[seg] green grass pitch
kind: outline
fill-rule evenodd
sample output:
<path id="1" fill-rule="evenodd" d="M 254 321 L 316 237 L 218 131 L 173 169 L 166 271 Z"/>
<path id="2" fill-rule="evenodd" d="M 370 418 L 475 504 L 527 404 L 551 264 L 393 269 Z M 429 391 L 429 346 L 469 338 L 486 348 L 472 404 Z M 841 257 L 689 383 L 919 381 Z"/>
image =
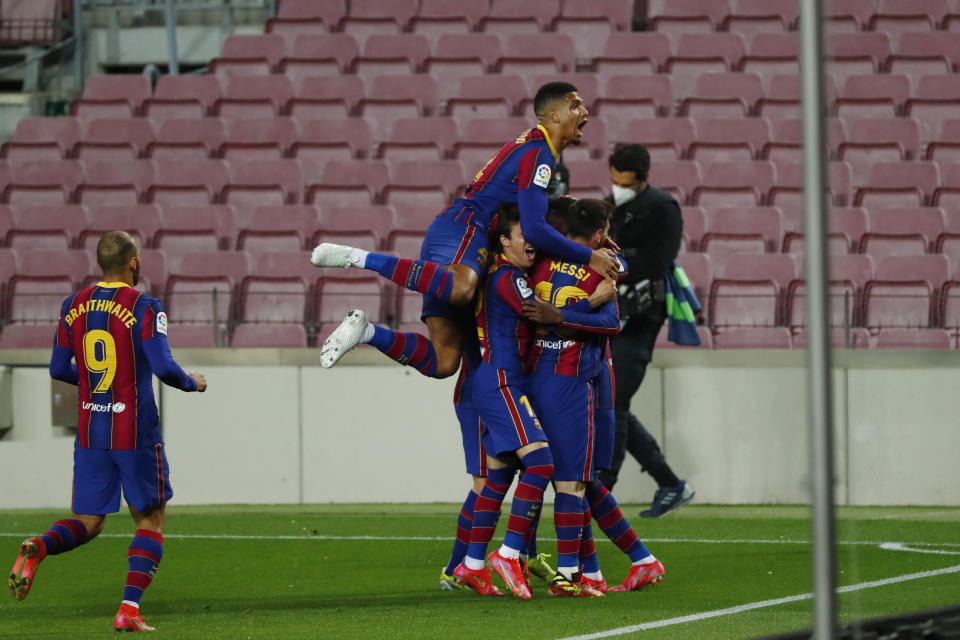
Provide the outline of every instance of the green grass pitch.
<path id="1" fill-rule="evenodd" d="M 557 639 L 577 636 L 718 639 L 746 638 L 812 627 L 812 599 L 800 598 L 778 604 L 769 602 L 810 593 L 809 508 L 794 506 L 688 506 L 667 518 L 651 521 L 636 517 L 639 505 L 624 505 L 624 513 L 666 568 L 665 582 L 634 593 L 613 593 L 600 600 L 548 598 L 545 585 L 533 581 L 534 600 L 481 597 L 471 591 L 441 592 L 437 578 L 449 554 L 458 505 L 429 505 L 338 505 L 169 507 L 163 564 L 143 601 L 143 616 L 166 638 L 346 638 L 490 638 Z M 838 510 L 838 562 L 842 622 L 959 603 L 960 591 L 960 508 L 842 508 Z M 112 617 L 118 607 L 126 570 L 126 550 L 134 527 L 124 513 L 110 516 L 103 536 L 81 549 L 43 561 L 31 596 L 19 603 L 7 595 L 0 599 L 0 638 L 99 638 L 112 636 Z M 43 532 L 63 511 L 0 511 L 0 561 L 13 563 L 22 534 Z M 595 529 L 602 568 L 609 582 L 618 583 L 625 576 L 629 561 Z M 551 511 L 545 509 L 540 550 L 556 555 Z M 501 541 L 505 515 L 493 544 Z M 636 625 L 649 625 L 641 630 L 622 632 Z"/>

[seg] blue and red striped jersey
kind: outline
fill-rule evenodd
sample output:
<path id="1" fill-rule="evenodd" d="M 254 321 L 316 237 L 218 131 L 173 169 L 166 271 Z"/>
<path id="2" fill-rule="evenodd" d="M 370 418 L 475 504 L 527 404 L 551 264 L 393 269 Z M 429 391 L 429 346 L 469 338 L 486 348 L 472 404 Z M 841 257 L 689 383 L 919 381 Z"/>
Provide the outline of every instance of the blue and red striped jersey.
<path id="1" fill-rule="evenodd" d="M 544 192 L 549 182 L 558 155 L 544 128 L 539 126 L 524 132 L 503 146 L 483 167 L 476 175 L 463 198 L 477 219 L 470 221 L 484 228 L 488 228 L 497 206 L 505 202 L 517 203 L 520 190 L 537 189 Z"/>
<path id="2" fill-rule="evenodd" d="M 95 449 L 136 449 L 154 445 L 162 440 L 159 416 L 153 392 L 152 374 L 157 373 L 165 383 L 187 391 L 196 390 L 196 383 L 172 360 L 166 338 L 167 316 L 161 302 L 123 283 L 102 283 L 85 288 L 67 298 L 63 303 L 51 361 L 51 376 L 79 385 L 78 443 L 80 447 Z M 75 371 L 69 361 L 71 356 L 76 360 Z"/>
<path id="3" fill-rule="evenodd" d="M 483 360 L 498 369 L 518 373 L 524 372 L 532 336 L 531 325 L 522 315 L 522 302 L 533 297 L 534 293 L 528 284 L 527 277 L 522 269 L 506 259 L 505 255 L 499 254 L 489 269 L 487 279 L 477 303 L 477 333 Z"/>
<path id="4" fill-rule="evenodd" d="M 560 325 L 538 326 L 530 354 L 530 369 L 541 371 L 547 368 L 553 373 L 587 380 L 595 376 L 604 361 L 607 336 L 619 333 L 619 313 L 615 298 L 594 311 L 587 300 L 604 278 L 587 264 L 570 262 L 548 256 L 537 261 L 531 271 L 531 280 L 536 296 L 560 308 L 563 315 L 563 321 Z"/>

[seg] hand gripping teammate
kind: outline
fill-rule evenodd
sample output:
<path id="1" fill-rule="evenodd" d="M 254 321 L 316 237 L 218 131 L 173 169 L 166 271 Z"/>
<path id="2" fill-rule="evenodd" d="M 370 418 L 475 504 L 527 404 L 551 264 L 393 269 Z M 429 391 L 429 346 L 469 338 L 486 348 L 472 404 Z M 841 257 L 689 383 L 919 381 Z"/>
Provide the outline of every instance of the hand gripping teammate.
<path id="1" fill-rule="evenodd" d="M 67 552 L 95 538 L 103 529 L 106 515 L 119 511 L 121 487 L 136 527 L 128 553 L 128 570 L 122 602 L 113 622 L 116 631 L 152 631 L 138 611 L 141 597 L 155 575 L 163 554 L 163 531 L 165 504 L 173 495 L 152 382 L 152 374 L 168 385 L 184 391 L 205 391 L 207 384 L 203 374 L 184 372 L 172 358 L 167 341 L 167 317 L 161 302 L 135 290 L 140 270 L 140 252 L 130 235 L 120 230 L 105 234 L 97 244 L 97 261 L 103 272 L 103 282 L 76 292 L 63 302 L 50 364 L 51 377 L 79 386 L 78 434 L 75 440 L 72 517 L 56 521 L 45 534 L 24 540 L 8 581 L 14 598 L 24 600 L 33 586 L 38 565 L 45 557 Z"/>
<path id="2" fill-rule="evenodd" d="M 615 274 L 617 267 L 611 250 L 605 249 L 592 250 L 565 238 L 544 221 L 548 203 L 546 189 L 560 153 L 567 145 L 579 143 L 589 114 L 575 86 L 564 82 L 551 82 L 539 88 L 533 102 L 538 124 L 505 145 L 482 169 L 463 195 L 437 216 L 428 229 L 417 261 L 324 242 L 313 250 L 311 261 L 317 267 L 356 267 L 374 271 L 404 287 L 424 294 L 422 316 L 428 327 L 429 339 L 417 333 L 401 333 L 368 323 L 362 310 L 350 310 L 342 324 L 325 340 L 321 352 L 321 365 L 329 368 L 358 343 L 368 342 L 391 358 L 430 377 L 445 378 L 456 372 L 460 362 L 463 336 L 472 330 L 456 320 L 452 306 L 471 304 L 484 276 L 487 253 L 487 234 L 495 209 L 502 203 L 518 203 L 521 229 L 526 240 L 543 252 L 592 265 L 598 272 Z"/>

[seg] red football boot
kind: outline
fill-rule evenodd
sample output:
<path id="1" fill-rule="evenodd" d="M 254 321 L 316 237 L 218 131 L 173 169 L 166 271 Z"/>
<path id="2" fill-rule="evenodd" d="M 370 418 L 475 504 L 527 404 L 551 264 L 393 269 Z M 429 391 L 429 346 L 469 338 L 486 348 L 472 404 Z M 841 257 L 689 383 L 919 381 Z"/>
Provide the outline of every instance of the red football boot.
<path id="1" fill-rule="evenodd" d="M 490 566 L 502 579 L 513 595 L 522 599 L 531 599 L 531 592 L 524 575 L 523 570 L 518 559 L 509 559 L 502 556 L 498 549 L 488 554 L 487 561 Z"/>
<path id="2" fill-rule="evenodd" d="M 609 591 L 614 592 L 621 592 L 637 590 L 648 584 L 656 584 L 662 582 L 665 571 L 664 567 L 660 561 L 656 560 L 655 562 L 641 565 L 632 565 L 627 577 L 620 585 L 610 588 Z"/>
<path id="3" fill-rule="evenodd" d="M 467 568 L 465 564 L 461 563 L 454 571 L 454 577 L 458 579 L 481 595 L 489 595 L 498 596 L 503 595 L 492 583 L 492 579 L 486 567 L 479 570 L 474 570 Z"/>
<path id="4" fill-rule="evenodd" d="M 147 632 L 157 630 L 153 627 L 147 625 L 143 618 L 136 609 L 123 603 L 115 617 L 114 624 L 114 629 L 119 632 Z"/>
<path id="5" fill-rule="evenodd" d="M 599 581 L 590 579 L 584 575 L 581 579 L 581 584 L 584 588 L 588 587 L 602 593 L 606 593 L 608 589 L 607 583 L 604 577 Z"/>
<path id="6" fill-rule="evenodd" d="M 35 580 L 35 575 L 38 565 L 46 557 L 46 548 L 41 538 L 28 538 L 21 543 L 19 553 L 9 577 L 8 583 L 12 596 L 18 600 L 23 600 L 28 594 Z"/>

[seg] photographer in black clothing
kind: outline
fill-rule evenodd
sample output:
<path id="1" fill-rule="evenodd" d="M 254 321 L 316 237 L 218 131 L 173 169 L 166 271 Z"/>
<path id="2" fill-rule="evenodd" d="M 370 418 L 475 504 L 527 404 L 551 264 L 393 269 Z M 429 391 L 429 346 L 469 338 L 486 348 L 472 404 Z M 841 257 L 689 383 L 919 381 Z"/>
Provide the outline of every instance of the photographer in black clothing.
<path id="1" fill-rule="evenodd" d="M 657 442 L 629 410 L 632 397 L 640 387 L 648 364 L 651 360 L 656 338 L 667 315 L 663 280 L 672 269 L 681 245 L 683 225 L 680 206 L 668 192 L 648 185 L 647 178 L 650 166 L 649 152 L 641 144 L 630 144 L 618 148 L 609 158 L 613 194 L 608 200 L 616 206 L 609 235 L 618 243 L 629 266 L 629 275 L 620 285 L 621 332 L 611 343 L 614 371 L 616 429 L 612 467 L 597 474 L 608 490 L 615 484 L 627 450 L 659 485 L 651 508 L 640 513 L 643 517 L 658 517 L 689 502 L 694 493 L 685 481 L 678 478 L 667 463 Z"/>

